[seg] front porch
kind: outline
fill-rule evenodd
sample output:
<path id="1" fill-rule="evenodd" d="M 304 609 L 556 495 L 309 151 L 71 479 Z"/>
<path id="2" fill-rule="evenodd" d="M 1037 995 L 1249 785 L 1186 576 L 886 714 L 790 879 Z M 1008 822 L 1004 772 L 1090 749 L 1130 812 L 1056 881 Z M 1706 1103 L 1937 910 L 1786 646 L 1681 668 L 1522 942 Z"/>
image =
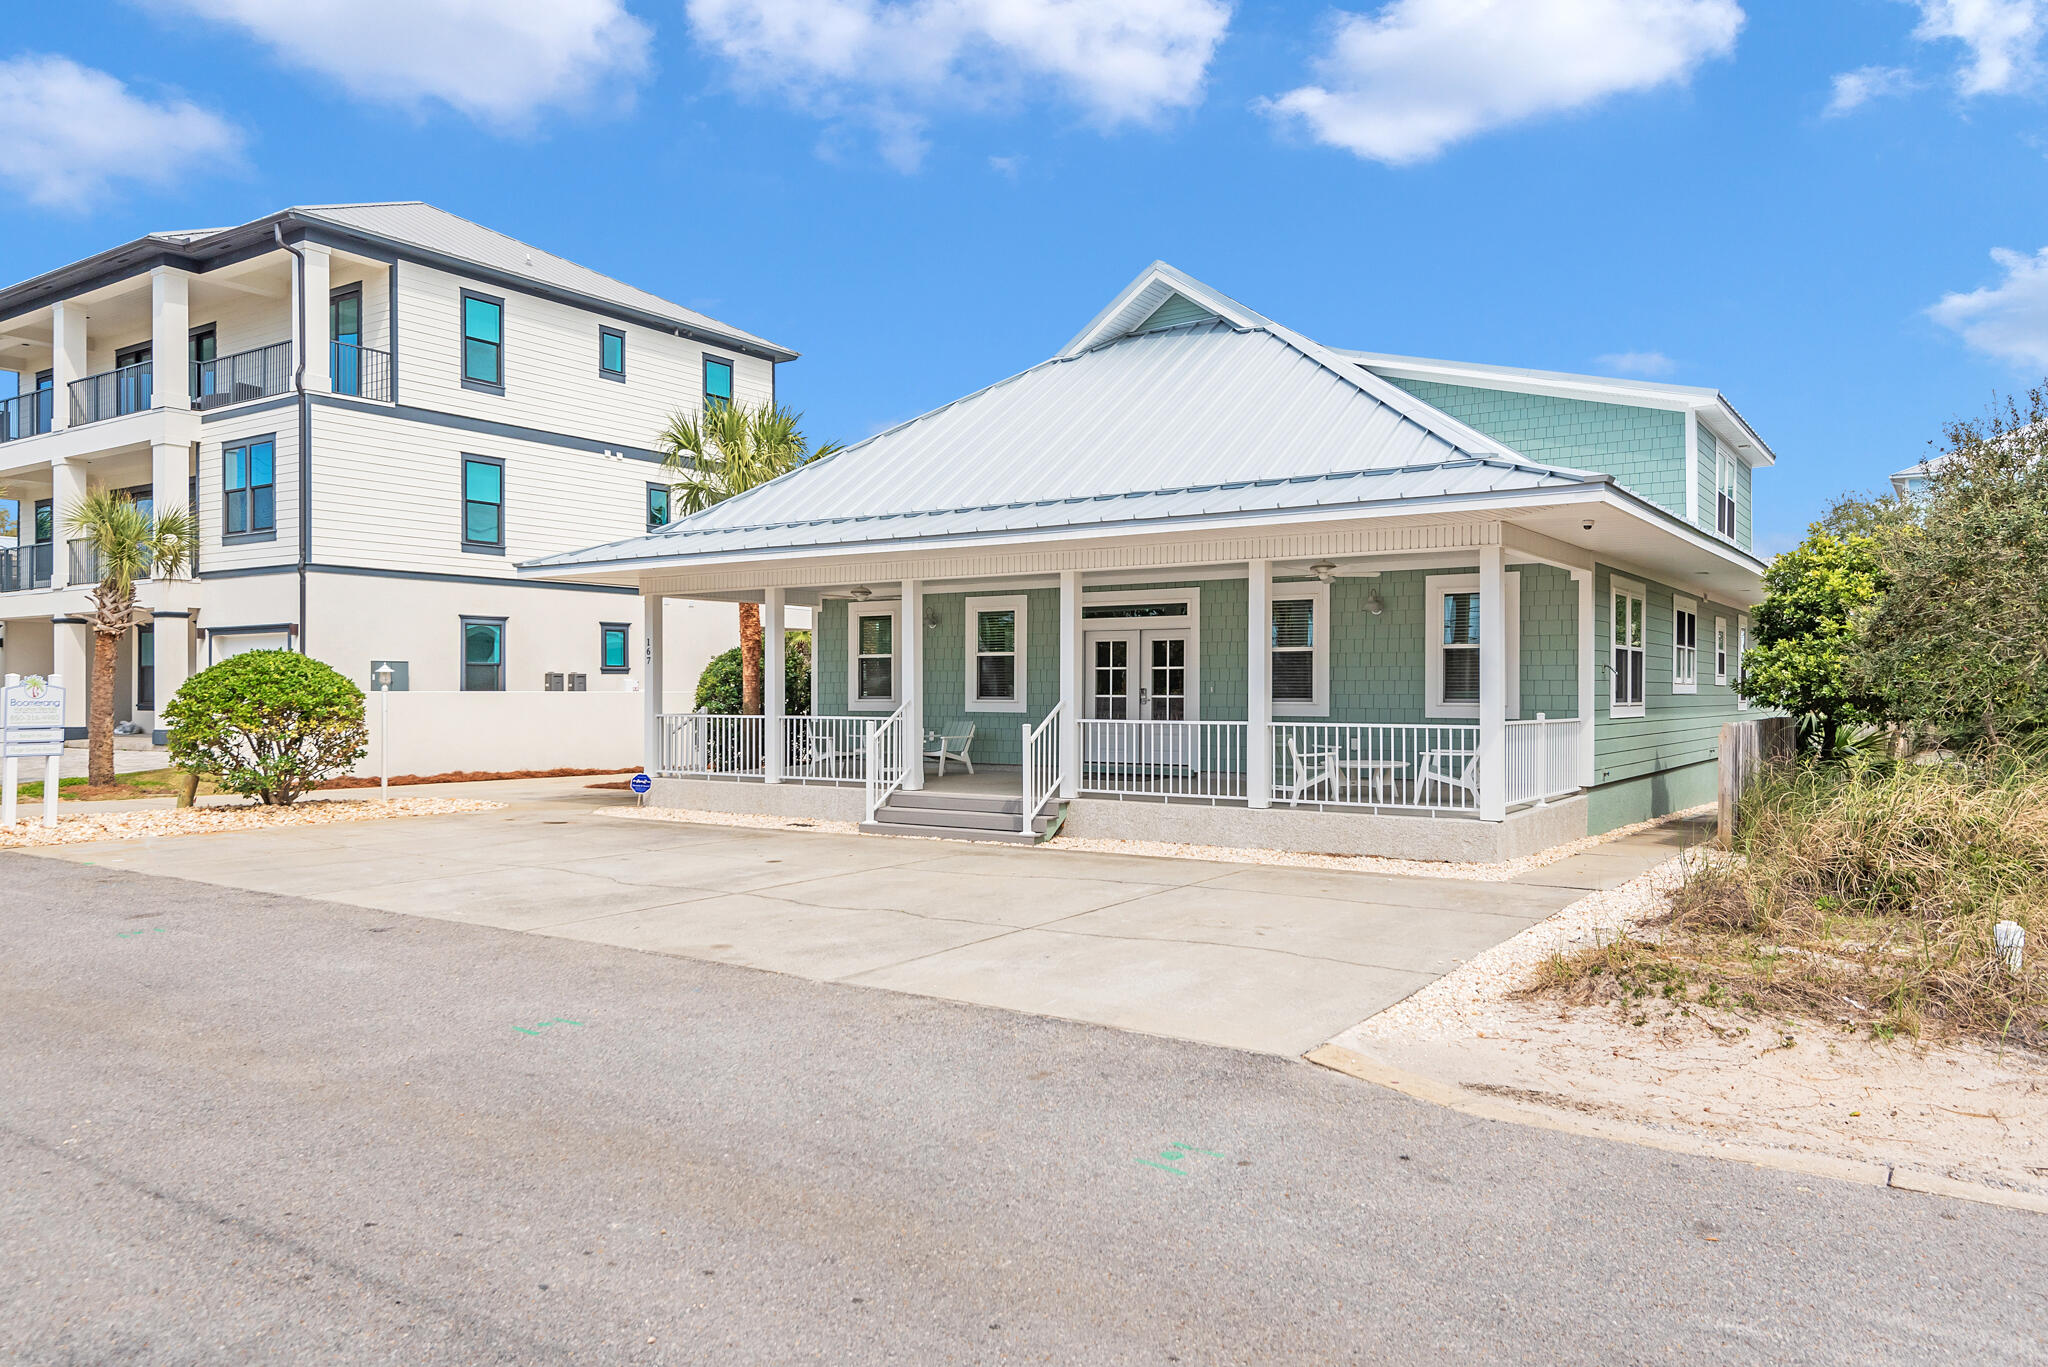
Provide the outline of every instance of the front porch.
<path id="1" fill-rule="evenodd" d="M 1592 775 L 1593 614 L 1591 568 L 1522 558 L 1494 543 L 1455 556 L 1331 558 L 1218 566 L 1160 585 L 1066 571 L 1055 578 L 832 585 L 762 591 L 768 693 L 762 717 L 650 712 L 647 766 L 659 805 L 874 823 L 918 791 L 986 810 L 1000 796 L 1017 836 L 1058 822 L 1067 833 L 1233 846 L 1483 861 L 1531 852 L 1587 833 L 1583 791 Z M 781 616 L 792 601 L 814 606 L 812 715 L 788 715 L 779 692 Z M 914 762 L 939 748 L 969 756 L 971 776 L 955 760 Z M 659 622 L 659 596 L 648 596 L 650 623 Z"/>

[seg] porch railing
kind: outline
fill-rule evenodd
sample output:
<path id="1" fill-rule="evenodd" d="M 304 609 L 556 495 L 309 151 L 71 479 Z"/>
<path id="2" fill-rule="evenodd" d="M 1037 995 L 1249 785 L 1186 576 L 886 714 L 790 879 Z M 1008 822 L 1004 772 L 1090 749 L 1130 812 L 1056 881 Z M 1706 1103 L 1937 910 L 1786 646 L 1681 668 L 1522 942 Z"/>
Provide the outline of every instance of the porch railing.
<path id="1" fill-rule="evenodd" d="M 53 391 L 46 389 L 32 389 L 0 401 L 0 443 L 49 432 L 53 417 Z"/>
<path id="2" fill-rule="evenodd" d="M 1082 719 L 1079 791 L 1092 794 L 1217 802 L 1246 798 L 1247 723 L 1223 721 L 1171 721 Z"/>
<path id="3" fill-rule="evenodd" d="M 663 714 L 660 718 L 660 777 L 762 778 L 766 754 L 762 716 L 715 715 L 698 712 L 687 714 Z"/>
<path id="4" fill-rule="evenodd" d="M 912 763 L 922 764 L 922 746 L 906 734 L 905 707 L 900 707 L 884 720 L 870 729 L 866 737 L 864 821 L 873 822 L 877 811 L 906 781 Z"/>
<path id="5" fill-rule="evenodd" d="M 871 717 L 790 715 L 782 719 L 783 782 L 797 784 L 866 783 L 869 732 L 883 719 Z"/>
<path id="6" fill-rule="evenodd" d="M 153 390 L 151 360 L 138 363 L 72 381 L 69 387 L 69 422 L 72 427 L 148 409 L 151 405 Z"/>
<path id="7" fill-rule="evenodd" d="M 391 358 L 389 352 L 349 343 L 331 342 L 330 347 L 330 386 L 333 393 L 389 402 L 391 397 Z"/>
<path id="8" fill-rule="evenodd" d="M 1028 835 L 1033 832 L 1033 823 L 1044 806 L 1060 789 L 1063 773 L 1062 758 L 1065 709 L 1062 703 L 1054 707 L 1035 729 L 1027 725 L 1022 726 L 1021 772 L 1022 784 L 1021 833 Z"/>
<path id="9" fill-rule="evenodd" d="M 1477 810 L 1479 727 L 1469 725 L 1294 722 L 1273 722 L 1274 801 L 1276 805 L 1357 807 L 1462 812 Z"/>
<path id="10" fill-rule="evenodd" d="M 1506 724 L 1505 761 L 1507 780 L 1506 805 L 1513 806 L 1542 802 L 1576 791 L 1580 734 L 1578 718 L 1550 719 L 1539 713 L 1535 719 L 1510 721 Z"/>
<path id="11" fill-rule="evenodd" d="M 35 543 L 29 545 L 0 549 L 0 593 L 50 588 L 52 581 L 54 546 L 49 543 Z"/>
<path id="12" fill-rule="evenodd" d="M 90 539 L 74 539 L 67 542 L 68 582 L 74 586 L 89 586 L 97 584 L 100 576 L 100 563 L 96 547 Z"/>
<path id="13" fill-rule="evenodd" d="M 291 389 L 293 364 L 291 342 L 281 342 L 191 364 L 191 379 L 194 408 L 209 409 L 283 394 Z"/>

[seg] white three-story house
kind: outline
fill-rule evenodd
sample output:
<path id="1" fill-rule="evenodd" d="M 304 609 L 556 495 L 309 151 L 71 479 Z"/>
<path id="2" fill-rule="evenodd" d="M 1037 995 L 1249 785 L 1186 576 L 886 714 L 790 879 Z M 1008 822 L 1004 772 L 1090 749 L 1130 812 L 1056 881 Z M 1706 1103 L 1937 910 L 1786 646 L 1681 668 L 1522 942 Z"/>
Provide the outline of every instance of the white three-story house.
<path id="1" fill-rule="evenodd" d="M 15 527 L 0 543 L 0 655 L 8 672 L 61 672 L 71 681 L 66 726 L 83 736 L 90 637 L 83 615 L 97 566 L 67 534 L 67 511 L 89 487 L 121 488 L 152 507 L 191 506 L 200 531 L 194 574 L 141 588 L 147 620 L 120 645 L 116 716 L 162 738 L 159 710 L 191 672 L 242 650 L 283 647 L 320 657 L 369 690 L 378 665 L 391 668 L 394 764 L 411 772 L 626 764 L 636 755 L 628 734 L 647 654 L 631 589 L 518 578 L 518 561 L 664 526 L 669 494 L 654 444 L 671 411 L 774 399 L 777 365 L 795 352 L 421 202 L 298 207 L 227 229 L 151 234 L 0 291 L 0 368 L 15 373 L 18 393 L 0 403 L 0 507 Z M 731 607 L 670 616 L 664 643 L 682 708 L 701 662 L 736 636 Z"/>

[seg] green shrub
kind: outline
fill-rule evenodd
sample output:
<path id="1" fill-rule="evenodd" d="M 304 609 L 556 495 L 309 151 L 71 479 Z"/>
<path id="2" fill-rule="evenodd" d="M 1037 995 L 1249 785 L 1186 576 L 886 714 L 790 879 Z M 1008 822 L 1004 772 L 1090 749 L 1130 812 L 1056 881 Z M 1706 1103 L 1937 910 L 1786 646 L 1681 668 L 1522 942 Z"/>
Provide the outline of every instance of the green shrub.
<path id="1" fill-rule="evenodd" d="M 741 650 L 736 646 L 709 661 L 700 675 L 695 694 L 695 707 L 715 715 L 739 715 L 742 704 Z M 809 715 L 811 695 L 811 635 L 810 631 L 793 630 L 786 632 L 785 671 L 785 712 L 789 715 Z"/>
<path id="2" fill-rule="evenodd" d="M 234 656 L 188 678 L 164 711 L 172 763 L 191 772 L 211 775 L 221 790 L 260 799 L 266 805 L 288 806 L 320 782 L 347 772 L 367 751 L 363 694 L 352 682 L 324 663 L 293 651 L 252 651 Z"/>

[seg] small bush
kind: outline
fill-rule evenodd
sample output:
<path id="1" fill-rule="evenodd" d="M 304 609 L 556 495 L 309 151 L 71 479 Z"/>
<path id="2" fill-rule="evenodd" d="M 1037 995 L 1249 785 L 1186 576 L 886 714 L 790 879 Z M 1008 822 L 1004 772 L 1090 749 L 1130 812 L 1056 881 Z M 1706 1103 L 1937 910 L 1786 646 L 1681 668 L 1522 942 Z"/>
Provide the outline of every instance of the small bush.
<path id="1" fill-rule="evenodd" d="M 289 806 L 307 791 L 351 768 L 367 751 L 363 694 L 352 682 L 326 664 L 293 651 L 255 651 L 239 654 L 190 677 L 164 709 L 172 762 L 188 771 L 212 775 L 220 790 L 257 798 L 267 805 Z"/>
<path id="2" fill-rule="evenodd" d="M 742 707 L 741 650 L 735 647 L 710 660 L 700 675 L 695 696 L 695 706 L 713 715 L 739 715 Z M 810 712 L 811 690 L 811 632 L 793 630 L 786 633 L 785 670 L 785 712 L 789 715 L 806 715 Z"/>

